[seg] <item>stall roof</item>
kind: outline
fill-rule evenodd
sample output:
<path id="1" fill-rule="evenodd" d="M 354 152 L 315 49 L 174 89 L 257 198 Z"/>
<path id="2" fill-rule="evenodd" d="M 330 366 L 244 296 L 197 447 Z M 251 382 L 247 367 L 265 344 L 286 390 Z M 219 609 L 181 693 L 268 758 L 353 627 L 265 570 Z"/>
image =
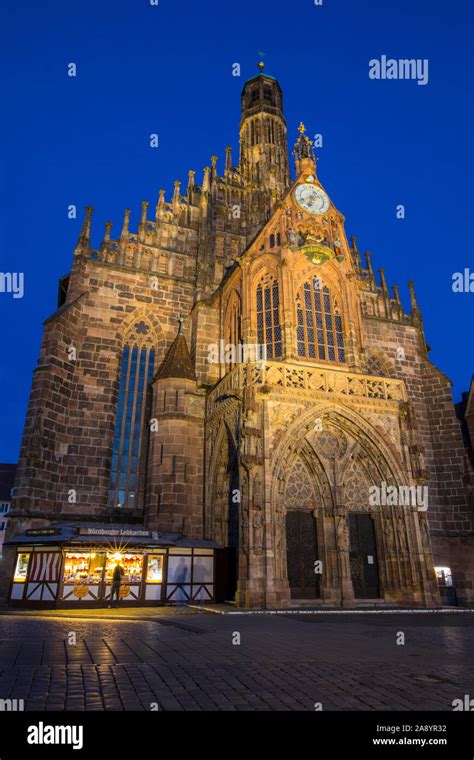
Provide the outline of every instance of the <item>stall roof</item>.
<path id="1" fill-rule="evenodd" d="M 119 543 L 123 545 L 138 547 L 155 547 L 220 548 L 218 544 L 209 540 L 190 539 L 177 532 L 171 533 L 152 531 L 143 526 L 119 524 L 77 523 L 58 522 L 50 524 L 41 528 L 32 529 L 10 539 L 7 543 L 11 545 L 99 545 L 108 546 Z"/>

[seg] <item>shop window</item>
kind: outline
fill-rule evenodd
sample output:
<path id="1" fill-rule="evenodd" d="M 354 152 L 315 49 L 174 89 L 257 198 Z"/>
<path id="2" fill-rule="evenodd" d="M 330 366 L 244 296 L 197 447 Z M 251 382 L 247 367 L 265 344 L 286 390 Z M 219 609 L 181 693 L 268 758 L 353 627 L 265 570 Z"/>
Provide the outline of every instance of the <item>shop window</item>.
<path id="1" fill-rule="evenodd" d="M 451 587 L 453 586 L 453 582 L 451 570 L 449 567 L 435 567 L 435 571 L 438 579 L 439 586 Z"/>
<path id="2" fill-rule="evenodd" d="M 147 440 L 147 428 L 146 421 L 149 415 L 150 397 L 149 384 L 153 378 L 155 354 L 151 327 L 141 319 L 132 329 L 126 340 L 121 362 L 119 391 L 112 457 L 111 482 L 109 493 L 109 506 L 117 508 L 143 509 Z"/>
<path id="3" fill-rule="evenodd" d="M 100 583 L 103 563 L 103 554 L 88 551 L 84 552 L 70 552 L 66 553 L 64 564 L 63 579 L 65 584 L 75 584 L 80 583 L 96 585 Z"/>
<path id="4" fill-rule="evenodd" d="M 132 583 L 138 583 L 142 581 L 143 561 L 143 554 L 122 553 L 116 552 L 107 554 L 106 563 L 106 583 L 112 583 L 113 572 L 117 564 L 121 566 L 124 571 L 123 582 Z"/>
<path id="5" fill-rule="evenodd" d="M 14 582 L 24 582 L 26 581 L 29 562 L 30 557 L 30 553 L 18 553 L 17 561 L 14 576 Z"/>
<path id="6" fill-rule="evenodd" d="M 147 574 L 146 578 L 147 582 L 152 583 L 161 583 L 163 578 L 163 567 L 164 555 L 148 555 L 147 568 Z"/>

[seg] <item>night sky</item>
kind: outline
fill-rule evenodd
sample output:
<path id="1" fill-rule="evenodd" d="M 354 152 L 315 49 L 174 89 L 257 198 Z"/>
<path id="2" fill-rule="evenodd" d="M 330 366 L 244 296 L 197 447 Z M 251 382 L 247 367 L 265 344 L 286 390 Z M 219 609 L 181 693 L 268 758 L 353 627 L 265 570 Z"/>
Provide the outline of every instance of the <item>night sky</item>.
<path id="1" fill-rule="evenodd" d="M 3 403 L 0 461 L 13 463 L 17 459 L 31 381 L 40 348 L 43 321 L 55 310 L 58 278 L 68 272 L 86 204 L 94 205 L 93 244 L 99 246 L 106 220 L 113 221 L 112 237 L 119 234 L 124 208 L 132 208 L 131 230 L 136 231 L 142 200 L 149 200 L 151 219 L 161 186 L 170 201 L 174 180 L 181 179 L 185 189 L 188 169 L 195 169 L 198 184 L 212 154 L 219 156 L 218 169 L 223 170 L 226 145 L 231 145 L 237 164 L 241 90 L 246 79 L 257 74 L 258 51 L 265 51 L 266 72 L 276 77 L 282 86 L 291 151 L 301 119 L 311 135 L 321 132 L 325 144 L 318 151 L 318 177 L 338 209 L 346 216 L 346 234 L 358 236 L 360 250 L 372 251 L 374 270 L 384 266 L 389 285 L 398 284 L 408 310 L 407 280 L 414 279 L 433 361 L 453 382 L 456 401 L 472 377 L 473 294 L 452 292 L 452 273 L 473 269 L 473 134 L 472 1 L 447 3 L 443 0 L 327 0 L 315 7 L 314 0 L 213 2 L 184 0 L 162 0 L 154 7 L 149 0 L 3 1 L 0 16 L 0 52 L 3 75 L 0 132 L 0 272 L 24 272 L 25 292 L 22 300 L 0 292 L 2 335 L 0 394 Z M 429 59 L 429 81 L 425 87 L 411 81 L 369 79 L 369 60 L 382 57 Z M 159 134 L 159 149 L 149 148 L 150 133 Z M 72 203 L 78 207 L 78 219 L 69 219 L 67 210 Z M 406 219 L 396 219 L 396 205 L 406 206 Z M 66 76 L 70 62 L 77 64 L 77 78 Z M 232 76 L 232 64 L 240 63 L 241 77 Z"/>

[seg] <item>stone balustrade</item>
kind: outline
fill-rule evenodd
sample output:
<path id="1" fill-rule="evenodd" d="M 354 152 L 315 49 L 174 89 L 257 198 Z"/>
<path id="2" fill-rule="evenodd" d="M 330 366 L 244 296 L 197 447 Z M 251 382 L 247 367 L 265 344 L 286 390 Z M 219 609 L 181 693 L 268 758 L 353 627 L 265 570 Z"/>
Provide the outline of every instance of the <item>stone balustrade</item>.
<path id="1" fill-rule="evenodd" d="M 329 368 L 314 367 L 285 362 L 265 361 L 257 364 L 239 364 L 232 368 L 211 391 L 208 398 L 208 413 L 211 413 L 217 399 L 239 391 L 249 384 L 259 389 L 276 388 L 306 391 L 310 391 L 330 397 L 351 398 L 397 402 L 401 403 L 407 400 L 405 384 L 402 380 L 346 372 Z"/>

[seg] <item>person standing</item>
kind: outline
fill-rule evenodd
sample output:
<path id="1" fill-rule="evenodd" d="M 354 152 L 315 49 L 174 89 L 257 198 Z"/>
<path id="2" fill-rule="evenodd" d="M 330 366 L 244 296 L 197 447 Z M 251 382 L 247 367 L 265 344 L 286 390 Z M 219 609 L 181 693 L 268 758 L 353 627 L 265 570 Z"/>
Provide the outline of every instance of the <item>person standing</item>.
<path id="1" fill-rule="evenodd" d="M 114 568 L 112 579 L 112 583 L 109 607 L 118 606 L 120 599 L 120 588 L 123 576 L 124 576 L 124 571 L 118 561 Z M 116 596 L 116 605 L 113 604 L 114 598 Z"/>

